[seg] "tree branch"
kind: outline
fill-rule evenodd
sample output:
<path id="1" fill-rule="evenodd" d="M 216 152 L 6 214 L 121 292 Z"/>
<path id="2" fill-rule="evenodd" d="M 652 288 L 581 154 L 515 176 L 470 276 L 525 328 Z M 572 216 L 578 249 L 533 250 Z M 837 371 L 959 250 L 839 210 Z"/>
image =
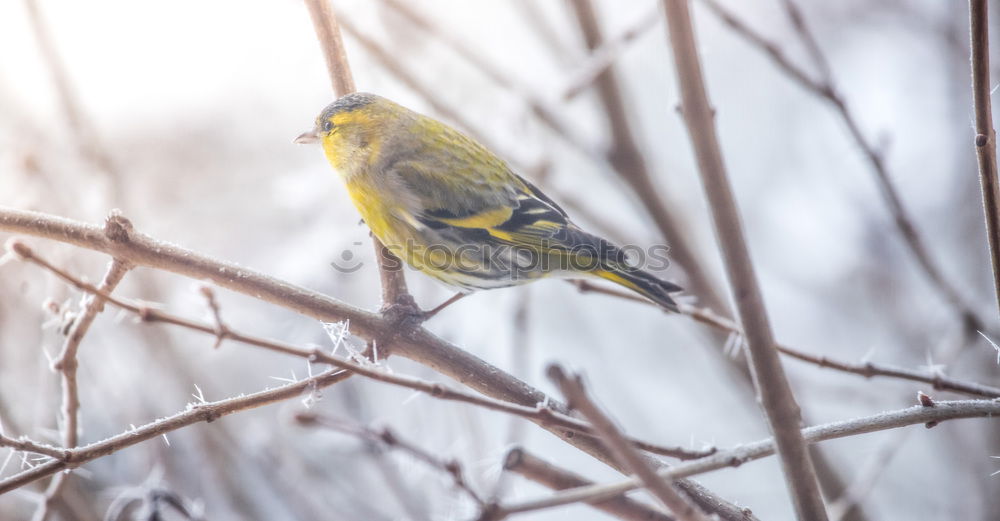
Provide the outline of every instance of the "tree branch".
<path id="1" fill-rule="evenodd" d="M 856 363 L 846 362 L 830 358 L 824 355 L 813 355 L 799 349 L 795 349 L 781 344 L 776 344 L 777 350 L 790 357 L 824 368 L 828 368 L 869 378 L 880 376 L 925 383 L 931 385 L 933 389 L 989 398 L 1000 397 L 1000 388 L 990 386 L 979 383 L 960 380 L 936 373 L 919 371 L 902 367 L 870 362 Z M 739 335 L 744 335 L 743 330 L 732 321 L 720 316 L 708 309 L 682 305 L 681 312 L 698 322 Z"/>
<path id="2" fill-rule="evenodd" d="M 233 413 L 270 404 L 298 396 L 304 392 L 330 386 L 349 377 L 351 373 L 338 369 L 334 369 L 295 383 L 243 396 L 213 402 L 190 404 L 186 410 L 168 417 L 157 420 L 143 426 L 91 444 L 63 451 L 62 458 L 50 460 L 0 481 L 0 495 L 61 471 L 71 469 L 93 460 L 178 429 L 201 422 L 211 422 Z"/>
<path id="3" fill-rule="evenodd" d="M 975 118 L 975 146 L 978 162 L 989 249 L 991 256 L 995 289 L 998 305 L 1000 305 L 1000 182 L 998 178 L 996 151 L 996 133 L 993 127 L 991 103 L 992 86 L 990 80 L 989 33 L 988 4 L 987 0 L 970 0 L 970 20 L 972 83 Z"/>
<path id="4" fill-rule="evenodd" d="M 811 443 L 920 424 L 931 427 L 943 421 L 962 418 L 993 417 L 1000 415 L 1000 400 L 969 400 L 965 401 L 936 402 L 931 406 L 919 405 L 905 409 L 881 413 L 870 416 L 809 427 L 802 430 L 803 439 Z M 773 437 L 720 452 L 710 457 L 659 470 L 658 474 L 666 480 L 688 477 L 728 467 L 737 467 L 749 462 L 775 454 L 775 443 Z M 623 482 L 575 488 L 538 499 L 498 507 L 499 512 L 510 514 L 532 511 L 580 502 L 601 501 L 639 488 L 642 484 L 634 478 Z"/>
<path id="5" fill-rule="evenodd" d="M 74 320 L 58 356 L 53 363 L 53 369 L 61 373 L 62 395 L 62 410 L 63 424 L 61 428 L 64 448 L 72 448 L 78 446 L 80 404 L 77 377 L 78 362 L 77 355 L 81 342 L 98 314 L 103 311 L 105 300 L 100 293 L 87 294 L 82 302 L 83 310 Z M 37 521 L 43 521 L 48 518 L 49 507 L 52 501 L 58 494 L 67 478 L 67 474 L 58 474 L 51 481 L 46 489 L 33 517 Z M 131 265 L 113 258 L 99 288 L 102 292 L 110 294 L 129 271 Z"/>
<path id="6" fill-rule="evenodd" d="M 827 519 L 814 467 L 799 429 L 801 416 L 782 367 L 742 229 L 739 212 L 728 180 L 714 125 L 714 114 L 707 97 L 688 7 L 688 0 L 664 0 L 671 44 L 681 92 L 684 119 L 691 137 L 705 192 L 713 217 L 718 242 L 731 285 L 731 291 L 746 337 L 751 367 L 763 409 L 777 444 L 787 485 L 792 496 L 799 519 L 820 521 Z"/>

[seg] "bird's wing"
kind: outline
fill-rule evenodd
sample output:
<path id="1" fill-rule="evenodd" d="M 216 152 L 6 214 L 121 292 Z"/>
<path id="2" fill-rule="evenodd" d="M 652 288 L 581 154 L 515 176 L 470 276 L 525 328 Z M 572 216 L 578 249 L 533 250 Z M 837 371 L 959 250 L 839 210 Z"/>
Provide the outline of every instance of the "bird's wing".
<path id="1" fill-rule="evenodd" d="M 621 250 L 607 241 L 583 231 L 570 222 L 566 213 L 553 201 L 534 185 L 508 170 L 500 173 L 495 169 L 470 169 L 457 176 L 451 171 L 430 171 L 409 162 L 394 164 L 391 170 L 408 188 L 410 201 L 404 205 L 420 223 L 432 229 L 458 229 L 469 242 L 496 241 L 548 253 L 573 251 L 601 260 L 624 262 L 625 256 Z M 488 171 L 494 178 L 476 172 Z"/>

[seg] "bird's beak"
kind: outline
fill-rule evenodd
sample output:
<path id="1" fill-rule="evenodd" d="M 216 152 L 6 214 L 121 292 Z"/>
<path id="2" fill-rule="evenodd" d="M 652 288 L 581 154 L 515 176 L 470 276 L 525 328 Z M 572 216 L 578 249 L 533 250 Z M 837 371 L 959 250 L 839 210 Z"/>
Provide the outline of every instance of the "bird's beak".
<path id="1" fill-rule="evenodd" d="M 312 129 L 299 135 L 293 142 L 296 144 L 313 144 L 318 143 L 320 139 L 316 129 Z"/>

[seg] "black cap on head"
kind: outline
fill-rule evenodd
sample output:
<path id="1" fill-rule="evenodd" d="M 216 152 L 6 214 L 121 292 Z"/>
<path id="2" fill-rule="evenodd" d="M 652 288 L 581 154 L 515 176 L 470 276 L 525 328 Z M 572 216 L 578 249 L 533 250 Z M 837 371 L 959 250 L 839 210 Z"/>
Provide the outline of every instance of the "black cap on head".
<path id="1" fill-rule="evenodd" d="M 321 121 L 329 120 L 334 114 L 345 112 L 350 112 L 366 106 L 378 100 L 379 96 L 373 94 L 362 92 L 354 92 L 341 97 L 326 107 L 323 111 L 320 116 Z"/>

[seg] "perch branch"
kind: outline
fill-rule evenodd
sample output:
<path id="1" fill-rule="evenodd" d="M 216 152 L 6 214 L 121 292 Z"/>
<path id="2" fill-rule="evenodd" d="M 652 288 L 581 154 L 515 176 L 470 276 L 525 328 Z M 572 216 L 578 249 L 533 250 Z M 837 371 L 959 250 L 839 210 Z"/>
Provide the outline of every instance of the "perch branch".
<path id="1" fill-rule="evenodd" d="M 530 407 L 545 402 L 560 413 L 565 410 L 562 404 L 498 368 L 418 327 L 402 332 L 398 331 L 399 323 L 375 314 L 363 311 L 328 297 L 231 263 L 215 260 L 203 255 L 147 236 L 133 230 L 130 222 L 120 215 L 112 214 L 109 234 L 94 226 L 40 213 L 0 207 L 0 231 L 29 234 L 100 251 L 140 266 L 147 266 L 184 275 L 197 280 L 210 280 L 219 286 L 280 306 L 324 322 L 349 320 L 354 333 L 367 338 L 391 338 L 395 353 L 420 363 L 490 397 Z M 754 518 L 741 509 L 719 498 L 696 483 L 684 481 L 679 485 L 707 511 L 716 513 L 726 521 L 746 521 Z M 621 469 L 596 439 L 550 425 L 538 418 L 534 422 L 574 446 L 614 468 Z"/>
<path id="2" fill-rule="evenodd" d="M 544 407 L 528 407 L 465 392 L 440 384 L 405 376 L 398 375 L 329 354 L 317 348 L 307 349 L 282 342 L 246 334 L 225 326 L 218 319 L 212 324 L 200 323 L 147 306 L 129 302 L 78 278 L 41 257 L 21 241 L 14 239 L 8 242 L 8 248 L 20 258 L 47 270 L 77 289 L 136 315 L 142 321 L 164 323 L 258 347 L 306 359 L 311 362 L 327 364 L 374 380 L 423 392 L 439 399 L 463 402 L 493 410 L 543 422 L 577 433 L 595 435 L 591 426 L 577 419 Z M 713 454 L 716 449 L 693 450 L 676 447 L 664 447 L 632 438 L 630 442 L 639 449 L 656 454 L 683 459 L 696 459 Z"/>

